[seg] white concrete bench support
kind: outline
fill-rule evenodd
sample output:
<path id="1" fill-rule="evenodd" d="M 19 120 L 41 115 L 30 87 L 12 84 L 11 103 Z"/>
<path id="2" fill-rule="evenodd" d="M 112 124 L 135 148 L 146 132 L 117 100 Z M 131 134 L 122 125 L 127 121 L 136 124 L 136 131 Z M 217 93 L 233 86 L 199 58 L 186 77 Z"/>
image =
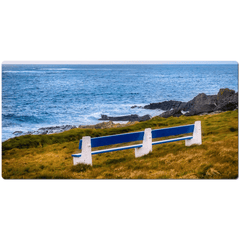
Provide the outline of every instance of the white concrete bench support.
<path id="1" fill-rule="evenodd" d="M 201 125 L 201 121 L 196 121 L 194 125 L 193 138 L 188 140 L 185 140 L 185 146 L 190 146 L 194 144 L 201 145 L 202 143 L 202 136 Z"/>
<path id="2" fill-rule="evenodd" d="M 92 161 L 91 146 L 91 138 L 90 136 L 86 136 L 82 138 L 82 152 L 80 157 L 73 157 L 73 165 L 75 165 L 79 163 L 87 164 L 92 165 Z"/>
<path id="3" fill-rule="evenodd" d="M 146 130 L 145 128 L 143 142 L 143 146 L 139 148 L 135 148 L 135 157 L 137 158 L 145 155 L 151 152 L 152 152 L 152 137 L 151 128 L 147 128 Z"/>

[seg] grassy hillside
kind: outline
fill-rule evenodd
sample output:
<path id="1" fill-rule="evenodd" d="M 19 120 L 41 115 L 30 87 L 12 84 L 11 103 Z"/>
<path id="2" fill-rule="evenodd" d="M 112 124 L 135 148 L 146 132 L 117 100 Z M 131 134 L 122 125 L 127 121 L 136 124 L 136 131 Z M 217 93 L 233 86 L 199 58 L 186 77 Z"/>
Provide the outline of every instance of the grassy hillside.
<path id="1" fill-rule="evenodd" d="M 182 116 L 178 118 L 172 117 L 167 119 L 156 117 L 148 121 L 121 128 L 99 129 L 74 129 L 59 134 L 30 136 L 32 135 L 18 137 L 8 140 L 2 144 L 2 178 L 7 179 L 78 179 L 154 179 L 174 179 L 181 178 L 185 179 L 192 178 L 202 179 L 203 178 L 234 179 L 238 177 L 238 111 L 231 111 L 218 114 L 188 117 Z M 135 158 L 134 149 L 120 151 L 101 154 L 97 155 L 93 155 L 93 166 L 80 165 L 73 166 L 71 154 L 78 152 L 78 147 L 79 139 L 83 136 L 89 136 L 93 137 L 138 131 L 151 127 L 152 129 L 191 124 L 198 120 L 202 121 L 203 144 L 199 146 L 195 145 L 186 148 L 184 141 L 177 142 L 158 145 L 153 146 L 153 152 L 145 156 L 139 158 Z"/>

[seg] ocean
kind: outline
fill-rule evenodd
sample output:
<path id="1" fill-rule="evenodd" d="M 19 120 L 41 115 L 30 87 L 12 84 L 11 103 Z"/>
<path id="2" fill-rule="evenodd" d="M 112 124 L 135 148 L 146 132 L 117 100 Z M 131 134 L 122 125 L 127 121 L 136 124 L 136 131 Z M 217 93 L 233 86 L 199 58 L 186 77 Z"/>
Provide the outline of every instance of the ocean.
<path id="1" fill-rule="evenodd" d="M 144 115 L 147 114 L 154 116 L 161 114 L 162 110 L 148 110 L 140 108 L 130 108 L 135 105 L 142 106 L 152 103 L 170 100 L 188 101 L 195 97 L 198 93 L 217 94 L 220 88 L 227 88 L 238 91 L 238 63 L 233 64 L 154 64 L 150 65 L 146 64 L 129 64 L 123 65 L 119 64 L 105 65 L 98 64 L 94 65 L 82 65 L 34 64 L 29 65 L 15 64 L 2 64 L 2 142 L 15 136 L 12 132 L 19 131 L 34 131 L 42 127 L 66 125 L 83 125 L 100 123 L 99 119 L 102 114 L 110 116 L 120 116 L 132 114 Z"/>

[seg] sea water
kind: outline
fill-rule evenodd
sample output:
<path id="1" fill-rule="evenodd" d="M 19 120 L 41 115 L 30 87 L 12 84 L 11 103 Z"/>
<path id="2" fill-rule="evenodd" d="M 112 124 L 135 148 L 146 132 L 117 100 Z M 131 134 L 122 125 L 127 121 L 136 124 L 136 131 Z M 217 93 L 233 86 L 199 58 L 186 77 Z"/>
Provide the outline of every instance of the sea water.
<path id="1" fill-rule="evenodd" d="M 2 64 L 2 141 L 15 136 L 12 132 L 19 131 L 34 131 L 41 127 L 68 125 L 75 125 L 94 124 L 99 123 L 99 119 L 102 114 L 110 116 L 120 116 L 132 114 L 144 115 L 147 114 L 154 116 L 161 114 L 162 110 L 148 110 L 141 108 L 130 108 L 135 105 L 142 106 L 151 103 L 160 102 L 169 100 L 188 101 L 200 93 L 213 94 L 217 94 L 220 88 L 227 88 L 238 91 L 238 63 L 233 64 L 156 64 L 150 65 L 146 64 L 108 65 L 103 65 L 99 64 L 95 65 L 57 65 L 41 64 L 23 65 L 19 64 L 15 65 L 7 64 Z"/>

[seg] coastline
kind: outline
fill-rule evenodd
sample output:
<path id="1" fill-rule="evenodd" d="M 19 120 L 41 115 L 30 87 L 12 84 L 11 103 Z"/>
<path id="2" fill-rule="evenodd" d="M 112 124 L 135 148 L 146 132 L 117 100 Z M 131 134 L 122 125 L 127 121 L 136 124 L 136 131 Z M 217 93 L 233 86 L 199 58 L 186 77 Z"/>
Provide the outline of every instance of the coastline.
<path id="1" fill-rule="evenodd" d="M 15 136 L 11 138 L 9 138 L 1 142 L 4 142 L 10 139 L 17 137 L 29 135 L 47 135 L 60 133 L 73 129 L 100 129 L 117 128 L 130 126 L 136 123 L 138 123 L 138 121 L 122 123 L 115 123 L 112 121 L 105 121 L 103 122 L 91 125 L 81 125 L 77 126 L 73 125 L 66 125 L 58 126 L 44 127 L 37 129 L 39 130 L 34 131 L 30 131 L 23 133 L 25 132 L 20 131 L 16 131 L 13 133 Z"/>
<path id="2" fill-rule="evenodd" d="M 156 103 L 151 103 L 142 107 L 142 108 L 147 109 L 156 109 L 162 110 L 166 111 L 159 115 L 159 117 L 167 118 L 172 117 L 203 115 L 208 115 L 217 114 L 222 112 L 231 111 L 238 109 L 238 92 L 226 88 L 224 89 L 220 89 L 217 95 L 208 95 L 201 93 L 188 102 L 174 101 L 173 100 Z M 20 131 L 16 131 L 12 134 L 16 135 L 13 138 L 26 135 L 46 135 L 60 133 L 73 129 L 79 128 L 80 129 L 98 129 L 117 128 L 129 126 L 139 122 L 143 122 L 147 121 L 156 117 L 157 116 L 152 117 L 149 115 L 140 116 L 132 114 L 132 115 L 110 117 L 106 115 L 102 115 L 99 121 L 104 121 L 99 123 L 91 125 L 68 125 L 45 127 L 39 128 L 38 130 L 25 132 Z M 137 108 L 136 104 L 130 108 Z M 4 142 L 12 138 L 9 138 L 2 142 Z M 114 123 L 120 121 L 121 123 Z M 127 123 L 123 123 L 124 121 Z"/>
<path id="3" fill-rule="evenodd" d="M 138 121 L 130 122 L 130 121 L 126 123 L 115 123 L 112 121 L 105 121 L 107 122 L 103 122 L 91 125 L 80 125 L 77 127 L 73 125 L 69 125 L 57 126 L 41 128 L 36 131 L 23 133 L 22 132 L 18 132 L 20 133 L 15 135 L 17 136 L 4 140 L 6 141 L 2 141 L 5 142 L 16 137 L 24 136 L 29 135 L 49 135 L 53 134 L 62 133 L 68 131 L 72 129 L 103 129 L 118 128 L 127 127 L 140 122 Z M 206 112 L 201 114 L 199 114 L 199 116 L 210 115 L 214 115 L 222 113 L 228 111 L 217 111 L 215 112 L 209 112 L 211 113 Z M 150 120 L 160 116 L 155 116 L 149 119 Z M 189 117 L 191 117 L 184 114 L 181 115 L 184 116 Z M 179 116 L 173 116 L 172 117 L 176 118 Z M 233 109 L 235 110 L 231 110 L 231 111 L 235 111 L 238 109 Z"/>

